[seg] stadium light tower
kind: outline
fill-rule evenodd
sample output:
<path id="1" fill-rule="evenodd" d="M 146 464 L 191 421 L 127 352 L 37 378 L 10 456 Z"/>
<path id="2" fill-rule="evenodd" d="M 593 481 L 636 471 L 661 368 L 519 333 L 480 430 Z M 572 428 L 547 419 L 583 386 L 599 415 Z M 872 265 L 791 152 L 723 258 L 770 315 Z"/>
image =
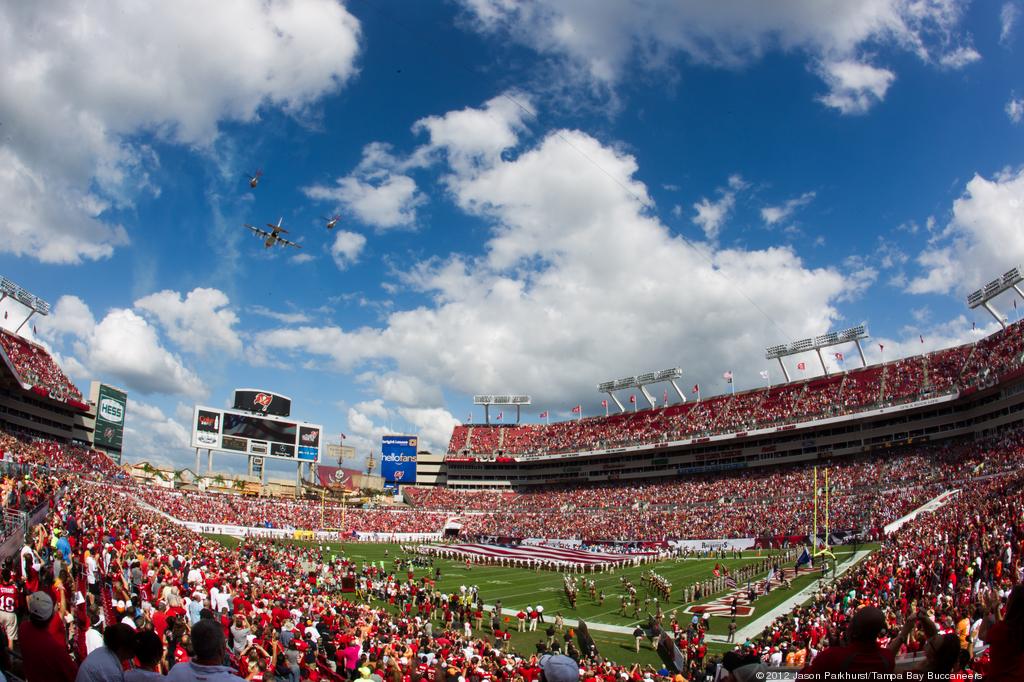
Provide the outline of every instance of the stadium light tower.
<path id="1" fill-rule="evenodd" d="M 520 423 L 521 415 L 521 406 L 532 404 L 532 398 L 528 395 L 497 395 L 481 394 L 475 395 L 473 401 L 475 405 L 483 405 L 485 412 L 485 423 L 490 425 L 489 416 L 489 408 L 491 405 L 502 406 L 516 406 L 516 424 Z"/>
<path id="2" fill-rule="evenodd" d="M 787 382 L 792 380 L 783 361 L 784 357 L 798 354 L 812 350 L 816 352 L 825 376 L 830 375 L 820 350 L 833 346 L 851 342 L 856 345 L 863 366 L 866 366 L 866 360 L 861 341 L 869 337 L 866 321 L 861 324 L 851 328 L 837 332 L 831 332 L 811 338 L 803 339 L 787 344 L 776 345 L 766 348 L 766 359 L 777 359 Z"/>
<path id="3" fill-rule="evenodd" d="M 24 306 L 30 311 L 27 317 L 19 324 L 14 333 L 18 334 L 23 326 L 37 313 L 44 316 L 48 315 L 50 311 L 50 306 L 48 302 L 31 293 L 4 277 L 0 275 L 0 303 L 9 296 Z"/>
<path id="4" fill-rule="evenodd" d="M 646 386 L 664 382 L 670 383 L 682 402 L 686 401 L 685 395 L 674 380 L 682 377 L 682 370 L 678 367 L 654 372 L 649 372 L 634 376 L 611 381 L 606 381 L 597 385 L 598 391 L 607 394 L 619 409 L 620 413 L 625 412 L 625 407 L 613 392 L 630 388 L 638 388 L 653 409 L 657 407 L 656 400 L 647 389 Z"/>
<path id="5" fill-rule="evenodd" d="M 1024 293 L 1019 285 L 1024 279 L 1021 275 L 1019 267 L 1015 267 L 987 284 L 981 289 L 976 290 L 967 296 L 967 304 L 970 309 L 981 307 L 986 309 L 1005 330 L 1006 326 L 1006 318 L 992 306 L 991 301 L 999 295 L 1012 288 L 1024 300 Z"/>

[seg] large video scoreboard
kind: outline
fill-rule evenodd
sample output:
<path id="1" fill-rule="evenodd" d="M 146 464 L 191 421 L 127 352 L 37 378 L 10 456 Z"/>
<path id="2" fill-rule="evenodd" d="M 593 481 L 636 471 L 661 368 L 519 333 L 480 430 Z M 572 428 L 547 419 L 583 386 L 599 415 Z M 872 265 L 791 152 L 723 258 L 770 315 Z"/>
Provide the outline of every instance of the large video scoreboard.
<path id="1" fill-rule="evenodd" d="M 229 410 L 199 406 L 195 406 L 192 439 L 192 448 L 217 450 L 231 453 L 312 462 L 319 462 L 320 455 L 322 426 L 288 419 L 265 417 Z"/>

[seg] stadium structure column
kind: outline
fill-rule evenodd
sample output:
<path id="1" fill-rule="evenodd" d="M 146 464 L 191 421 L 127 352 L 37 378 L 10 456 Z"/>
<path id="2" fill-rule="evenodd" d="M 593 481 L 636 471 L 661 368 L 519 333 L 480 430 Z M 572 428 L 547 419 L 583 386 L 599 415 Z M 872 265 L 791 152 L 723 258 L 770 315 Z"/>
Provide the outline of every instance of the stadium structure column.
<path id="1" fill-rule="evenodd" d="M 196 447 L 195 456 L 195 463 L 194 472 L 198 474 L 200 467 L 200 449 Z"/>
<path id="2" fill-rule="evenodd" d="M 821 365 L 825 376 L 830 376 L 826 365 L 824 362 L 823 357 L 821 353 L 821 348 L 816 348 L 815 350 L 819 359 Z"/>
<path id="3" fill-rule="evenodd" d="M 207 462 L 207 473 L 213 473 L 214 452 L 212 449 L 208 449 Z"/>
<path id="4" fill-rule="evenodd" d="M 670 379 L 669 382 L 673 388 L 680 399 L 681 402 L 685 403 L 687 399 L 685 395 L 681 390 L 677 384 L 674 379 Z"/>
<path id="5" fill-rule="evenodd" d="M 865 355 L 861 344 L 859 339 L 855 339 L 854 342 L 856 346 L 862 361 L 862 366 L 867 367 Z"/>
<path id="6" fill-rule="evenodd" d="M 614 393 L 608 390 L 607 394 L 613 401 L 619 409 L 620 413 L 624 413 L 625 409 L 623 405 L 614 394 Z"/>
<path id="7" fill-rule="evenodd" d="M 649 403 L 652 409 L 656 409 L 657 405 L 655 400 L 648 390 L 644 384 L 639 384 L 639 388 L 642 393 Z"/>
<path id="8" fill-rule="evenodd" d="M 777 357 L 779 364 L 787 383 L 789 383 L 791 380 L 790 376 L 781 356 Z"/>

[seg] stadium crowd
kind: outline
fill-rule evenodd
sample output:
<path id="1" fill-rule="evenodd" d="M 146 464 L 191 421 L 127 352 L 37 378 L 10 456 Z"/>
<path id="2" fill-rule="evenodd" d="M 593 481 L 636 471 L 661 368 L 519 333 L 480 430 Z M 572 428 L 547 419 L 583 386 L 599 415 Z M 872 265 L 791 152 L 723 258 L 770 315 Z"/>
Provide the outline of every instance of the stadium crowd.
<path id="1" fill-rule="evenodd" d="M 248 538 L 232 550 L 187 530 L 140 504 L 133 489 L 70 476 L 51 480 L 38 492 L 51 500 L 52 514 L 29 534 L 28 551 L 1 572 L 0 595 L 15 594 L 12 615 L 2 628 L 21 655 L 21 671 L 28 681 L 156 679 L 169 669 L 168 680 L 374 680 L 470 680 L 535 681 L 546 664 L 545 679 L 558 678 L 552 659 L 510 649 L 508 625 L 480 605 L 485 593 L 440 594 L 431 581 L 326 554 L 319 548 Z M 758 637 L 740 644 L 721 661 L 727 672 L 765 670 L 764 665 L 806 665 L 811 673 L 831 670 L 849 649 L 857 666 L 889 666 L 896 654 L 924 652 L 922 666 L 934 671 L 989 670 L 992 679 L 1009 679 L 1021 669 L 1021 556 L 1024 546 L 1024 472 L 1004 468 L 968 481 L 954 502 L 907 523 L 884 541 L 880 551 L 818 594 L 810 603 L 778 619 Z M 642 682 L 646 679 L 705 680 L 720 661 L 707 653 L 703 623 L 672 622 L 671 633 L 684 661 L 682 673 L 617 664 L 586 650 L 592 642 L 583 637 L 541 636 L 538 649 L 557 643 L 573 660 L 574 680 Z M 872 606 L 881 610 L 881 624 L 866 623 Z M 189 501 L 197 507 L 209 502 L 206 497 Z M 906 477 L 920 476 L 908 462 Z M 875 649 L 891 653 L 870 658 Z M 51 495 L 59 482 L 64 494 Z M 0 655 L 0 669 L 11 664 Z"/>
<path id="2" fill-rule="evenodd" d="M 82 395 L 80 391 L 45 349 L 5 330 L 0 330 L 0 345 L 21 379 L 30 385 L 44 388 L 51 394 L 65 400 L 69 398 L 81 403 Z"/>
<path id="3" fill-rule="evenodd" d="M 516 424 L 464 425 L 455 427 L 447 450 L 450 455 L 491 457 L 497 454 L 527 456 L 664 442 L 787 424 L 888 406 L 989 384 L 1002 375 L 1020 369 L 1024 358 L 1024 340 L 1018 323 L 974 343 L 817 378 L 733 394 L 720 395 L 669 406 L 546 424 Z"/>
<path id="4" fill-rule="evenodd" d="M 986 679 L 1018 679 L 1024 671 L 1024 563 L 1024 472 L 1017 471 L 969 481 L 953 501 L 933 512 L 922 514 L 885 538 L 879 550 L 833 583 L 824 582 L 813 600 L 776 619 L 761 634 L 736 648 L 755 655 L 763 662 L 811 662 L 809 673 L 839 672 L 837 654 L 814 659 L 815 654 L 831 647 L 844 650 L 856 663 L 845 668 L 850 672 L 891 672 L 893 655 L 925 654 L 920 671 L 946 674 L 956 671 L 988 672 Z"/>

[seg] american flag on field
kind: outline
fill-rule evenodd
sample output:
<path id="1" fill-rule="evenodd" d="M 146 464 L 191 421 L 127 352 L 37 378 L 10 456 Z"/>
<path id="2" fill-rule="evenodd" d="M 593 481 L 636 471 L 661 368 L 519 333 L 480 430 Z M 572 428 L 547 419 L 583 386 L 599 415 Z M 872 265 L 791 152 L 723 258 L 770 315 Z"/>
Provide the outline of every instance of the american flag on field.
<path id="1" fill-rule="evenodd" d="M 726 575 L 724 580 L 725 586 L 729 589 L 734 589 L 738 586 L 735 578 L 730 575 Z"/>

